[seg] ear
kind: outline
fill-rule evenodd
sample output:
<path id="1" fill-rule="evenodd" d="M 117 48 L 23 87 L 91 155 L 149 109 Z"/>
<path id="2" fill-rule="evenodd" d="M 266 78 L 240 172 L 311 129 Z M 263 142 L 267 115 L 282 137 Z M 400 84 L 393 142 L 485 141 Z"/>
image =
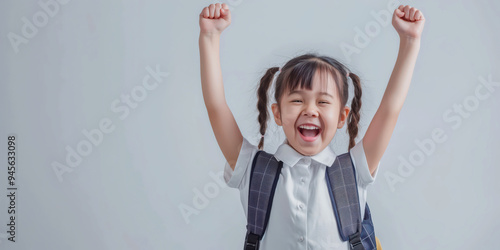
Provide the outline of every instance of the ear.
<path id="1" fill-rule="evenodd" d="M 278 126 L 282 126 L 281 118 L 280 116 L 280 112 L 279 112 L 277 103 L 273 103 L 271 106 L 274 118 L 275 121 Z"/>
<path id="2" fill-rule="evenodd" d="M 341 110 L 339 117 L 338 127 L 339 129 L 343 127 L 347 119 L 348 115 L 350 111 L 350 108 L 346 106 L 345 106 L 343 110 Z"/>

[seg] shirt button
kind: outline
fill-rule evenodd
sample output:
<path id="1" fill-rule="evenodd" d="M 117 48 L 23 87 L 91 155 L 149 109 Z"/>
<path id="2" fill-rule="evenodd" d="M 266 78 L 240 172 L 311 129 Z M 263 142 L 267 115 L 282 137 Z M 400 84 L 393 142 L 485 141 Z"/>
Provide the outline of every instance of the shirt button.
<path id="1" fill-rule="evenodd" d="M 303 242 L 304 241 L 304 237 L 302 235 L 299 239 L 300 242 Z"/>
<path id="2" fill-rule="evenodd" d="M 305 182 L 305 181 L 303 177 L 300 179 L 302 184 L 303 183 Z"/>
<path id="3" fill-rule="evenodd" d="M 299 208 L 302 209 L 303 209 L 304 205 L 303 207 L 303 204 L 299 204 Z"/>

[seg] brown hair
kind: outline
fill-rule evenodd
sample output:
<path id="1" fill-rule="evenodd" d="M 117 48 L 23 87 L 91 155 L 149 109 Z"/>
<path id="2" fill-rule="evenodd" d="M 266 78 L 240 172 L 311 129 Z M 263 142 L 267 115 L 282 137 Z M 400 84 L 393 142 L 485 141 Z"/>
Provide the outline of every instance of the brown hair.
<path id="1" fill-rule="evenodd" d="M 358 133 L 358 124 L 360 119 L 361 97 L 362 94 L 360 80 L 356 74 L 352 73 L 341 63 L 335 59 L 327 56 L 319 56 L 312 53 L 308 53 L 289 60 L 282 68 L 277 77 L 275 85 L 275 99 L 281 113 L 280 100 L 284 91 L 287 90 L 292 91 L 298 88 L 312 89 L 312 79 L 316 71 L 318 71 L 323 74 L 331 74 L 335 80 L 337 92 L 339 94 L 341 111 L 345 107 L 348 97 L 348 84 L 347 73 L 352 80 L 354 88 L 354 96 L 351 103 L 351 109 L 347 118 L 349 138 L 349 151 L 355 144 L 355 139 Z M 260 131 L 261 135 L 265 134 L 267 127 L 267 121 L 269 116 L 267 107 L 268 103 L 268 90 L 273 80 L 275 73 L 281 69 L 279 67 L 273 67 L 268 69 L 261 79 L 257 93 L 258 98 L 257 107 L 259 112 L 258 121 L 260 125 Z M 264 137 L 262 137 L 258 145 L 258 149 L 263 149 Z"/>

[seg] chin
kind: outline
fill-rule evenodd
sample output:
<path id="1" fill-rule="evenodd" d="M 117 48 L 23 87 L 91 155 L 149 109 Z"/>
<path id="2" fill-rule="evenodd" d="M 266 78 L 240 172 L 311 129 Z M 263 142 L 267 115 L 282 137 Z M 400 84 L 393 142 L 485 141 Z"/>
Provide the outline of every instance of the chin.
<path id="1" fill-rule="evenodd" d="M 321 151 L 318 147 L 320 147 L 320 145 L 310 146 L 302 146 L 301 144 L 300 148 L 302 150 L 298 152 L 302 154 L 303 155 L 307 156 L 311 156 L 315 155 Z"/>

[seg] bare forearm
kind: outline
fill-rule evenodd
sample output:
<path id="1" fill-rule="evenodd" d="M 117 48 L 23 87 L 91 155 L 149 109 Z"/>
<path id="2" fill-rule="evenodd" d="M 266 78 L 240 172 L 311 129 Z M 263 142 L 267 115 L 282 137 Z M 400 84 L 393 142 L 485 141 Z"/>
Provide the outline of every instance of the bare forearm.
<path id="1" fill-rule="evenodd" d="M 202 89 L 204 99 L 207 109 L 213 109 L 219 107 L 222 105 L 226 105 L 222 77 L 219 52 L 220 38 L 220 34 L 206 34 L 200 33 L 199 41 L 200 59 L 200 65 Z"/>
<path id="2" fill-rule="evenodd" d="M 420 48 L 420 39 L 415 39 L 401 38 L 398 56 L 392 73 L 380 105 L 381 110 L 392 113 L 399 113 L 403 105 L 407 95 L 411 81 L 419 50 Z"/>

